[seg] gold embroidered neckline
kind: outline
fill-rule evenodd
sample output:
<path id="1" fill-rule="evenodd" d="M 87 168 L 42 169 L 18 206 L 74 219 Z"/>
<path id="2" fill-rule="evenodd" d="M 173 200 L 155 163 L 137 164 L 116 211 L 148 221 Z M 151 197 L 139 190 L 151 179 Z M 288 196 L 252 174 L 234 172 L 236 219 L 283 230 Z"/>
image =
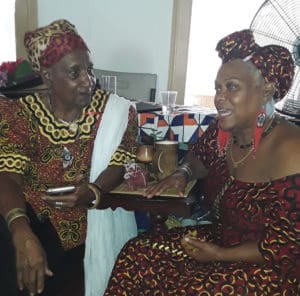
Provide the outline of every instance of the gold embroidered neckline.
<path id="1" fill-rule="evenodd" d="M 78 120 L 79 122 L 81 118 L 83 114 L 82 115 L 82 110 L 80 115 L 79 113 L 75 120 L 69 121 L 67 121 L 63 119 L 56 116 L 53 108 L 51 100 L 51 96 L 49 94 L 48 99 L 48 103 L 49 107 L 48 109 L 50 114 L 53 115 L 54 119 L 59 122 L 63 123 L 64 125 L 68 126 L 68 128 L 69 132 L 74 134 L 74 133 L 78 134 L 79 125 Z"/>
<path id="2" fill-rule="evenodd" d="M 39 129 L 41 133 L 53 143 L 57 143 L 64 144 L 74 142 L 76 138 L 89 138 L 92 127 L 98 119 L 103 109 L 108 98 L 108 95 L 104 92 L 98 89 L 95 92 L 91 99 L 90 105 L 83 109 L 82 113 L 79 119 L 75 121 L 79 128 L 74 129 L 70 129 L 70 123 L 67 124 L 56 119 L 45 105 L 37 93 L 33 95 L 29 95 L 21 99 L 23 103 L 29 111 L 39 123 Z"/>

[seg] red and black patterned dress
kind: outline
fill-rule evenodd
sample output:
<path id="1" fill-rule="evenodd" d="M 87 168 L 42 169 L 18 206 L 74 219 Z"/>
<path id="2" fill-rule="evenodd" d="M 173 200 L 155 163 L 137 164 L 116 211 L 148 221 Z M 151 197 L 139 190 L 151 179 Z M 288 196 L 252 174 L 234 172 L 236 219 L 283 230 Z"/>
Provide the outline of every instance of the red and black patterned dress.
<path id="1" fill-rule="evenodd" d="M 180 228 L 174 228 L 167 232 L 156 235 L 144 234 L 128 242 L 121 251 L 114 267 L 105 296 L 122 295 L 172 295 L 176 296 L 185 295 L 243 295 L 266 295 L 271 296 L 278 295 L 297 295 L 297 285 L 300 275 L 300 173 L 268 182 L 256 183 L 248 183 L 233 179 L 229 173 L 225 157 L 218 157 L 216 140 L 217 128 L 214 122 L 201 138 L 199 143 L 194 148 L 195 154 L 200 157 L 209 169 L 209 173 L 207 186 L 209 202 L 213 205 L 216 198 L 216 189 L 227 188 L 219 204 L 219 219 L 215 219 L 211 225 Z M 232 247 L 248 241 L 257 241 L 258 247 L 265 261 L 262 265 L 243 262 L 211 262 L 203 264 L 185 255 L 180 242 L 183 235 L 196 228 L 198 236 L 206 239 L 224 247 Z"/>
<path id="2" fill-rule="evenodd" d="M 79 182 L 89 180 L 89 176 L 94 139 L 109 97 L 107 93 L 98 89 L 92 97 L 89 105 L 83 109 L 81 117 L 76 122 L 76 128 L 70 128 L 69 124 L 56 120 L 43 103 L 38 94 L 29 95 L 15 100 L 0 98 L 0 172 L 11 172 L 23 175 L 24 179 L 24 185 L 23 190 L 26 200 L 31 206 L 41 222 L 48 218 L 54 227 L 64 250 L 68 250 L 85 243 L 87 221 L 86 210 L 82 208 L 77 208 L 62 210 L 52 208 L 40 198 L 42 194 L 47 188 L 69 185 L 75 185 Z M 128 117 L 128 125 L 121 143 L 110 160 L 110 165 L 124 165 L 127 161 L 135 158 L 137 130 L 137 118 L 135 109 L 131 106 Z M 105 138 L 102 142 L 105 146 Z"/>

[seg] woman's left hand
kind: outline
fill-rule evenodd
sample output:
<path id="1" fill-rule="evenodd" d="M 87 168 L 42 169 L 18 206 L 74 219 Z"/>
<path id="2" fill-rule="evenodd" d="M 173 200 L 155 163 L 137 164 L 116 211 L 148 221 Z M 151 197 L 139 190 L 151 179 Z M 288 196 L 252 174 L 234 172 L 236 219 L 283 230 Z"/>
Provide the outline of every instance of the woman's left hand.
<path id="1" fill-rule="evenodd" d="M 187 236 L 182 239 L 182 245 L 188 255 L 196 260 L 200 262 L 206 262 L 220 260 L 220 255 L 222 251 L 222 248 L 215 244 L 210 242 L 205 241 L 205 239 L 202 240 L 198 238 L 194 238 Z"/>
<path id="2" fill-rule="evenodd" d="M 94 193 L 89 189 L 86 183 L 83 183 L 78 186 L 75 187 L 75 191 L 67 194 L 50 195 L 46 194 L 42 195 L 41 198 L 51 206 L 54 208 L 59 209 L 64 209 L 78 207 L 86 207 L 89 203 L 95 199 Z"/>

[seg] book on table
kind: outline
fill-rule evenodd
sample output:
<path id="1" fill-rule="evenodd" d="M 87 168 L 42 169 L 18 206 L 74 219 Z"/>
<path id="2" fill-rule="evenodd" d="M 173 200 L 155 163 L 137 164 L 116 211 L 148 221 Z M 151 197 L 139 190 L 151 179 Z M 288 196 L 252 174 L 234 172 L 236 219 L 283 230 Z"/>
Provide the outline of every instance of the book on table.
<path id="1" fill-rule="evenodd" d="M 113 190 L 109 193 L 115 194 L 134 195 L 142 195 L 144 191 L 144 188 L 139 188 L 135 190 L 130 190 L 126 184 L 127 183 L 123 182 Z M 164 192 L 160 194 L 160 197 L 167 197 L 174 198 L 174 197 L 178 198 L 177 190 L 175 188 L 171 188 L 164 191 Z M 189 194 L 196 182 L 196 180 L 192 181 L 190 181 L 187 185 L 184 193 L 183 198 L 186 198 Z M 150 182 L 149 184 L 153 183 L 154 182 Z"/>

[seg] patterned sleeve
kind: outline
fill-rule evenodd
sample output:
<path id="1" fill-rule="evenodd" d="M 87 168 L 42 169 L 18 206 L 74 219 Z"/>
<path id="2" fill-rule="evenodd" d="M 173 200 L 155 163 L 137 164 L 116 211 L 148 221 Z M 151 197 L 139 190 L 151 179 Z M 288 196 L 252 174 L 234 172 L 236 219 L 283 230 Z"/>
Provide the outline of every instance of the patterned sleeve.
<path id="1" fill-rule="evenodd" d="M 199 138 L 197 143 L 193 144 L 189 147 L 189 150 L 193 152 L 195 156 L 199 159 L 201 159 L 206 168 L 208 168 L 213 161 L 214 159 L 218 157 L 217 152 L 217 125 L 215 120 L 213 120 L 210 124 L 207 129 L 200 138 Z"/>
<path id="2" fill-rule="evenodd" d="M 138 123 L 138 119 L 137 114 L 135 108 L 131 106 L 129 110 L 128 119 L 128 124 L 122 139 L 121 143 L 116 151 L 113 155 L 110 161 L 109 165 L 124 165 L 124 164 L 135 160 L 136 156 L 137 143 Z"/>
<path id="3" fill-rule="evenodd" d="M 276 200 L 266 207 L 267 221 L 263 237 L 260 239 L 259 244 L 260 251 L 266 262 L 271 268 L 285 269 L 286 272 L 296 272 L 295 275 L 300 283 L 300 174 L 286 177 L 283 182 L 279 182 L 279 188 L 276 190 L 280 193 L 276 196 Z"/>
<path id="4" fill-rule="evenodd" d="M 28 170 L 31 162 L 29 136 L 29 129 L 28 122 L 19 101 L 2 98 L 0 100 L 0 172 L 11 172 L 24 175 Z"/>

